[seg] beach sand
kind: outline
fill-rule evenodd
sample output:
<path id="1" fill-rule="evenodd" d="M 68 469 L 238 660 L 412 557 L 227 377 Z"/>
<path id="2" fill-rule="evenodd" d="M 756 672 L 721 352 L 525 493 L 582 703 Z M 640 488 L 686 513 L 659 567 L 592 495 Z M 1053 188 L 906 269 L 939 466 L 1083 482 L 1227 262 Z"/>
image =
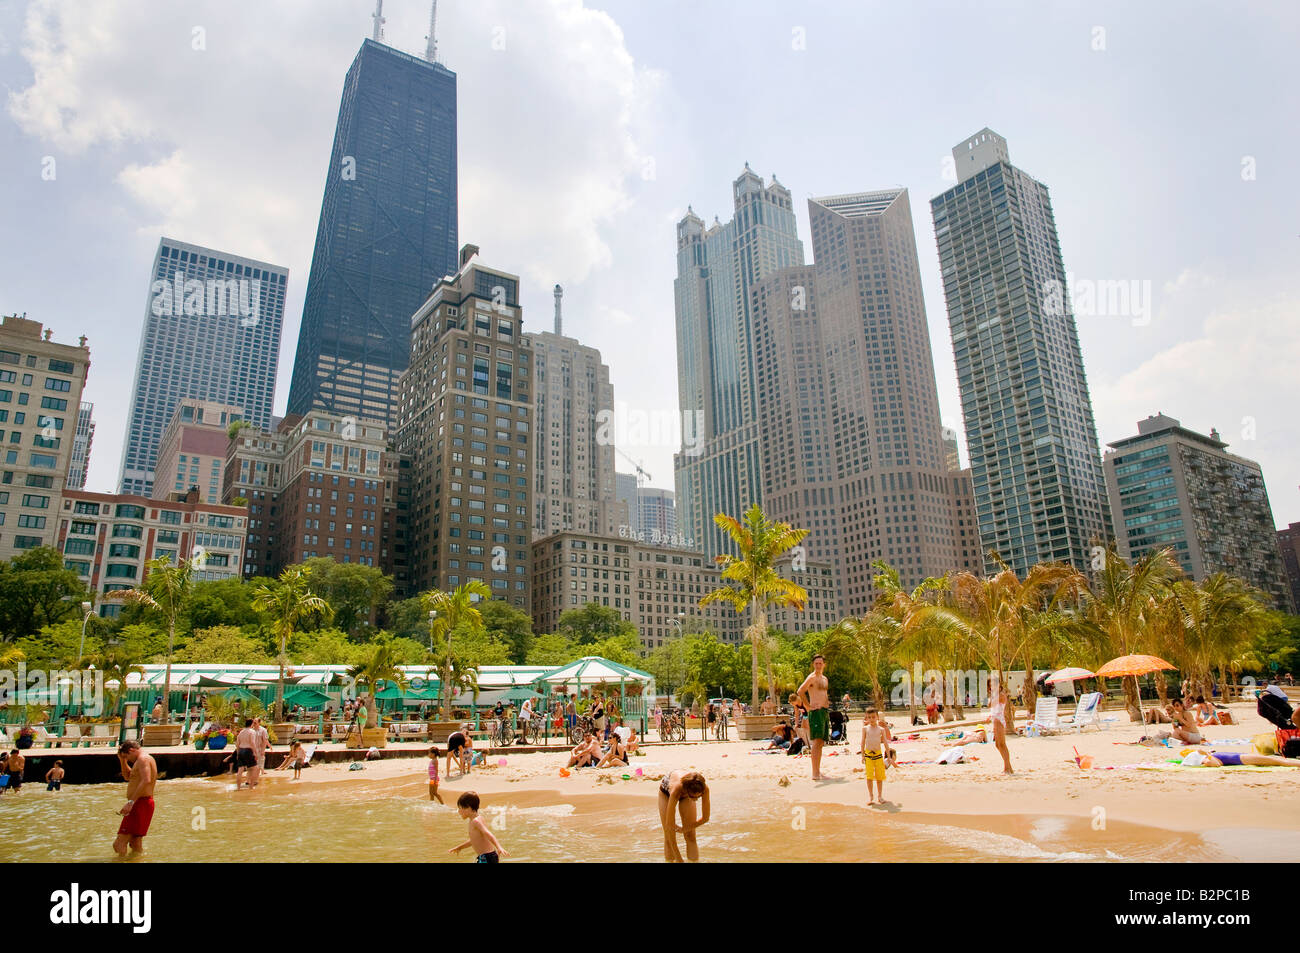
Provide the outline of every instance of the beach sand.
<path id="1" fill-rule="evenodd" d="M 1003 776 L 1000 756 L 991 742 L 968 749 L 979 756 L 975 763 L 952 765 L 929 764 L 942 749 L 942 730 L 922 733 L 919 740 L 906 741 L 905 716 L 891 715 L 899 762 L 921 761 L 889 770 L 883 807 L 866 808 L 867 788 L 856 751 L 861 720 L 852 721 L 852 746 L 828 746 L 823 758 L 823 781 L 812 782 L 809 757 L 754 753 L 762 743 L 738 741 L 646 746 L 629 768 L 582 769 L 560 776 L 567 753 L 493 753 L 467 777 L 443 777 L 440 792 L 449 805 L 461 791 L 474 790 L 485 799 L 506 795 L 512 803 L 543 804 L 592 795 L 655 799 L 658 777 L 670 770 L 699 770 L 713 791 L 747 799 L 788 817 L 793 804 L 842 805 L 895 815 L 938 815 L 963 818 L 1045 815 L 1139 824 L 1183 833 L 1228 828 L 1300 832 L 1300 769 L 1184 768 L 1166 764 L 1181 749 L 1132 745 L 1148 729 L 1130 722 L 1123 711 L 1102 712 L 1103 729 L 1041 737 L 1008 737 L 1015 775 Z M 348 764 L 313 765 L 294 786 L 303 794 L 320 785 L 356 785 L 358 796 L 368 787 L 392 795 L 427 795 L 427 758 L 369 761 L 363 771 L 348 771 Z M 1248 703 L 1230 707 L 1241 725 L 1205 727 L 1206 750 L 1252 751 L 1249 741 L 1224 744 L 1224 739 L 1245 739 L 1274 730 Z M 1074 761 L 1075 750 L 1093 759 L 1093 768 L 1081 769 Z M 269 772 L 278 789 L 285 775 Z M 1136 764 L 1161 764 L 1159 769 L 1136 768 Z M 623 780 L 640 768 L 644 777 Z"/>

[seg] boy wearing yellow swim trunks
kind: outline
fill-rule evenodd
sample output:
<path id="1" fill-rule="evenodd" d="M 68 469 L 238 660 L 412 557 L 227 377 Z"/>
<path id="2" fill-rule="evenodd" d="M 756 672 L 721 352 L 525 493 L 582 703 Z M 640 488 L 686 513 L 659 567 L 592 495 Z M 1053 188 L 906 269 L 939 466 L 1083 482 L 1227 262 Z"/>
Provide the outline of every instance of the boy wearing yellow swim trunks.
<path id="1" fill-rule="evenodd" d="M 868 804 L 884 803 L 883 786 L 886 775 L 886 744 L 892 740 L 888 726 L 880 722 L 877 709 L 869 706 L 864 715 L 861 750 L 864 760 L 865 776 L 868 784 L 869 800 Z"/>

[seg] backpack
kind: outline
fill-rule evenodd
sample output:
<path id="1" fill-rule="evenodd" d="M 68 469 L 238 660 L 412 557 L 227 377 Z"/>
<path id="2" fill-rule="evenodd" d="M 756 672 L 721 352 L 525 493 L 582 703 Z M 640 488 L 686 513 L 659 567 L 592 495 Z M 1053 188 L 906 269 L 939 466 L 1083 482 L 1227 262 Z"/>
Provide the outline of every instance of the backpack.
<path id="1" fill-rule="evenodd" d="M 794 740 L 787 751 L 787 755 L 792 756 L 801 752 L 804 747 L 804 739 L 800 737 Z"/>
<path id="2" fill-rule="evenodd" d="M 1276 732 L 1276 753 L 1280 756 L 1290 758 L 1300 758 L 1300 729 L 1292 728 L 1279 728 Z"/>
<path id="3" fill-rule="evenodd" d="M 1278 695 L 1266 691 L 1260 694 L 1257 703 L 1257 711 L 1259 715 L 1267 720 L 1278 728 L 1290 728 L 1294 727 L 1291 721 L 1293 710 L 1290 704 Z"/>

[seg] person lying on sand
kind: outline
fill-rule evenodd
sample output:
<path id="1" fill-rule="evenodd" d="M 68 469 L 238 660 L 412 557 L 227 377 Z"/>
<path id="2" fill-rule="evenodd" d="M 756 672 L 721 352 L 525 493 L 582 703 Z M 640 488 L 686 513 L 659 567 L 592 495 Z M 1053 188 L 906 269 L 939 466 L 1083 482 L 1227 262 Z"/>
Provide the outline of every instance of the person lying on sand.
<path id="1" fill-rule="evenodd" d="M 1144 723 L 1149 724 L 1162 724 L 1173 723 L 1172 710 L 1172 703 L 1167 705 L 1162 709 L 1155 707 L 1148 709 L 1144 712 Z"/>
<path id="2" fill-rule="evenodd" d="M 1271 766 L 1300 767 L 1300 759 L 1263 755 L 1253 753 L 1207 752 L 1193 751 L 1182 759 L 1182 766 L 1226 767 L 1231 766 Z"/>
<path id="3" fill-rule="evenodd" d="M 986 743 L 988 740 L 986 727 L 980 726 L 969 731 L 962 731 L 958 738 L 944 743 L 943 747 L 948 748 L 962 746 L 973 743 Z"/>

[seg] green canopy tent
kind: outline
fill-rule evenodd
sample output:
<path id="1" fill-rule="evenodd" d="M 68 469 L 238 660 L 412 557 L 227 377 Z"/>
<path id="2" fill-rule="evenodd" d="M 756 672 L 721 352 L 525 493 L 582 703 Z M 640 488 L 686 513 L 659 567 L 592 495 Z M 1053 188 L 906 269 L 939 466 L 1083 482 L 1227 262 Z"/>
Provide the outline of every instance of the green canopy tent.
<path id="1" fill-rule="evenodd" d="M 229 701 L 233 702 L 236 700 L 245 701 L 250 700 L 261 701 L 260 695 L 242 686 L 223 690 L 216 694 L 220 694 Z"/>
<path id="2" fill-rule="evenodd" d="M 540 693 L 522 686 L 516 686 L 504 692 L 502 698 L 509 701 L 522 704 L 526 700 L 535 700 L 545 697 Z"/>
<path id="3" fill-rule="evenodd" d="M 286 707 L 301 705 L 306 709 L 319 708 L 331 700 L 331 695 L 319 690 L 310 688 L 298 688 L 286 693 L 283 700 Z"/>

